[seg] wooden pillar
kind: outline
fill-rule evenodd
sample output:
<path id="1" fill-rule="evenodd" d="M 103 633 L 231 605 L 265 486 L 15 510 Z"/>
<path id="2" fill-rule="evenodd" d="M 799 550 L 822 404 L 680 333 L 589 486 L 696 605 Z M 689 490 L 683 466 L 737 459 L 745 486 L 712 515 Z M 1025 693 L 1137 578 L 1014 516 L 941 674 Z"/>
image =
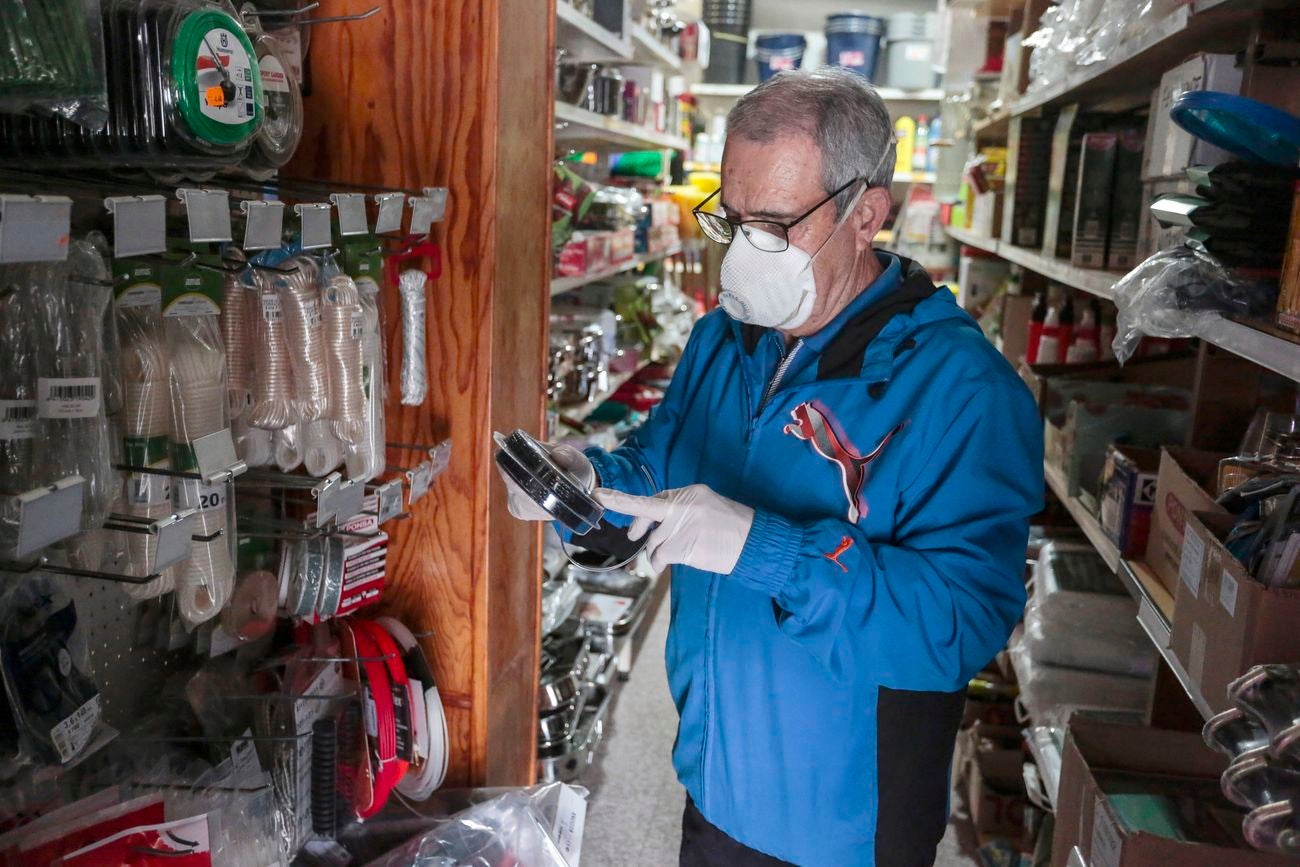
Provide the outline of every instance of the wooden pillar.
<path id="1" fill-rule="evenodd" d="M 452 749 L 448 785 L 524 784 L 534 777 L 540 594 L 540 529 L 510 519 L 492 461 L 491 431 L 522 427 L 538 433 L 544 418 L 545 349 L 547 340 L 550 205 L 553 0 L 382 0 L 382 13 L 366 21 L 313 27 L 305 140 L 285 175 L 404 187 L 447 186 L 450 191 L 446 220 L 435 226 L 434 238 L 443 248 L 443 274 L 429 290 L 428 344 L 429 392 L 424 407 L 400 407 L 396 374 L 400 359 L 396 292 L 384 290 L 389 343 L 388 440 L 430 444 L 450 435 L 453 443 L 450 467 L 407 521 L 396 522 L 390 549 L 389 584 L 384 606 L 417 631 L 434 631 L 427 643 L 447 711 Z M 372 0 L 326 0 L 319 15 L 364 11 Z"/>

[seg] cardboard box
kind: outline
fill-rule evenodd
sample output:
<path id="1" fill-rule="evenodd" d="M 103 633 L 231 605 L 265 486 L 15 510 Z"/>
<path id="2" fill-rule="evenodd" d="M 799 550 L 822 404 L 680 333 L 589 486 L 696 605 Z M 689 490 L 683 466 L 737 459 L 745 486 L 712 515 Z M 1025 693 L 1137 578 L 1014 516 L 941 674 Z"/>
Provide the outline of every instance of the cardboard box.
<path id="1" fill-rule="evenodd" d="M 982 842 L 992 838 L 1001 838 L 1019 841 L 1024 833 L 1024 814 L 1027 803 L 1023 774 L 1024 754 L 1021 748 L 1022 736 L 1018 727 L 1006 726 L 991 726 L 978 723 L 964 735 L 970 740 L 967 798 L 973 826 Z"/>
<path id="2" fill-rule="evenodd" d="M 1145 554 L 1148 540 L 1161 454 L 1159 450 L 1126 445 L 1111 445 L 1108 450 L 1102 478 L 1099 517 L 1102 530 L 1126 559 L 1139 558 Z"/>
<path id="3" fill-rule="evenodd" d="M 1006 181 L 1007 199 L 1004 203 L 1001 236 L 1002 241 L 1018 246 L 1037 248 L 1041 246 L 1051 154 L 1051 139 L 1055 118 L 1036 118 L 1017 116 L 1009 121 L 1008 141 L 1009 145 Z"/>
<path id="4" fill-rule="evenodd" d="M 980 309 L 993 297 L 998 289 L 1009 277 L 1011 265 L 997 256 L 971 247 L 962 247 L 959 260 L 957 285 L 958 289 L 957 302 L 963 309 L 971 311 Z"/>
<path id="5" fill-rule="evenodd" d="M 1171 595 L 1176 595 L 1187 515 L 1193 512 L 1206 511 L 1226 513 L 1215 501 L 1218 464 L 1224 454 L 1179 447 L 1162 448 L 1148 543 L 1144 560 Z"/>
<path id="6" fill-rule="evenodd" d="M 1165 73 L 1152 98 L 1147 148 L 1143 163 L 1143 180 L 1180 175 L 1189 165 L 1217 165 L 1232 158 L 1230 154 L 1188 133 L 1171 120 L 1169 113 L 1176 98 L 1184 92 L 1206 90 L 1239 94 L 1242 82 L 1242 71 L 1236 67 L 1234 54 L 1199 54 Z"/>
<path id="7" fill-rule="evenodd" d="M 1114 172 L 1114 180 L 1106 258 L 1106 267 L 1111 270 L 1128 271 L 1137 264 L 1138 239 L 1141 220 L 1146 207 L 1142 198 L 1141 167 L 1143 155 L 1143 130 L 1132 128 L 1119 133 Z"/>
<path id="8" fill-rule="evenodd" d="M 1018 372 L 1036 400 L 1043 415 L 1055 414 L 1063 419 L 1067 383 L 1079 380 L 1102 382 L 1121 382 L 1135 384 L 1170 385 L 1189 389 L 1193 387 L 1196 374 L 1196 358 L 1190 355 L 1173 355 L 1164 357 L 1131 359 L 1123 368 L 1114 360 L 1067 364 L 1029 364 L 1022 361 L 1018 364 Z"/>
<path id="9" fill-rule="evenodd" d="M 1251 850 L 1241 840 L 1239 823 L 1242 812 L 1224 801 L 1218 790 L 1218 778 L 1227 765 L 1227 759 L 1204 746 L 1199 733 L 1178 732 L 1090 721 L 1076 716 L 1070 722 L 1064 750 L 1052 851 L 1051 867 L 1067 867 L 1072 850 L 1077 846 L 1089 867 L 1281 867 L 1295 863 L 1291 857 Z M 1208 840 L 1186 843 L 1147 831 L 1134 830 L 1118 820 L 1114 802 L 1105 794 L 1109 791 L 1141 791 L 1149 785 L 1152 790 L 1191 791 L 1201 807 L 1197 814 L 1221 819 L 1210 827 L 1198 828 Z"/>
<path id="10" fill-rule="evenodd" d="M 1070 261 L 1074 266 L 1086 268 L 1105 268 L 1106 256 L 1118 144 L 1118 134 L 1098 132 L 1085 134 L 1082 140 L 1075 213 L 1073 219 L 1074 235 Z"/>
<path id="11" fill-rule="evenodd" d="M 991 238 L 996 237 L 1002 223 L 1004 194 L 999 190 L 990 190 L 983 193 L 976 193 L 973 198 L 970 230 L 982 236 Z"/>
<path id="12" fill-rule="evenodd" d="M 1023 361 L 1027 349 L 1028 331 L 1035 299 L 1029 295 L 1003 295 L 1003 302 L 999 346 L 1002 353 L 1011 363 L 1018 364 Z"/>
<path id="13" fill-rule="evenodd" d="M 1300 660 L 1300 589 L 1270 588 L 1256 580 L 1221 543 L 1234 524 L 1234 518 L 1222 512 L 1191 512 L 1187 518 L 1169 647 L 1188 673 L 1189 679 L 1216 713 L 1228 709 L 1227 686 L 1255 664 Z"/>

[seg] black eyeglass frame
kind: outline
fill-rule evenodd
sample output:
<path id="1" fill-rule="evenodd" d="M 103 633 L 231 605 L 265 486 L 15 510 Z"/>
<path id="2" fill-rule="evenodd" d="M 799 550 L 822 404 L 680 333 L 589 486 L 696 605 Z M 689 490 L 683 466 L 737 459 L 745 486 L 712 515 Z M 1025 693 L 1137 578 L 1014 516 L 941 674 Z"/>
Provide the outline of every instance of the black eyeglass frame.
<path id="1" fill-rule="evenodd" d="M 786 223 L 770 219 L 761 219 L 739 220 L 720 214 L 703 211 L 704 207 L 721 193 L 721 188 L 716 190 L 703 201 L 692 209 L 692 213 L 704 233 L 715 242 L 728 245 L 734 241 L 738 233 L 744 235 L 748 243 L 753 243 L 743 229 L 747 225 L 767 225 L 781 228 L 785 246 L 776 250 L 767 250 L 755 244 L 755 248 L 763 252 L 779 253 L 790 247 L 789 231 L 836 197 L 857 183 L 868 181 L 863 176 L 851 180 L 829 194 L 790 222 Z M 731 228 L 731 239 L 724 240 L 714 236 L 710 231 L 710 227 L 702 217 L 722 221 Z"/>

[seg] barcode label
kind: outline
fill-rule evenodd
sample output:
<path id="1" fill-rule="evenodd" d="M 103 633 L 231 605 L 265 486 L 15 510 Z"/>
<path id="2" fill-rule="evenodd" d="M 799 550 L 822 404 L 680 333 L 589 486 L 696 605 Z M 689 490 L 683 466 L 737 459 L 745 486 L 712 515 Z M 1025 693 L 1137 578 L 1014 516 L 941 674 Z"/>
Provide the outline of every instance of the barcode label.
<path id="1" fill-rule="evenodd" d="M 35 401 L 5 400 L 0 400 L 0 440 L 24 440 L 33 438 L 35 432 L 37 413 Z"/>
<path id="2" fill-rule="evenodd" d="M 90 418 L 99 414 L 101 386 L 99 377 L 69 378 L 43 378 L 38 378 L 39 417 L 44 419 L 61 418 Z"/>
<path id="3" fill-rule="evenodd" d="M 351 339 L 357 340 L 362 337 L 364 330 L 364 314 L 360 311 L 353 311 L 351 319 Z"/>
<path id="4" fill-rule="evenodd" d="M 322 316 L 317 299 L 310 299 L 304 307 L 304 318 L 307 329 L 312 330 L 316 329 L 321 326 Z"/>
<path id="5" fill-rule="evenodd" d="M 282 307 L 280 299 L 278 295 L 274 293 L 263 294 L 261 298 L 262 315 L 264 320 L 268 322 L 279 322 L 282 318 Z"/>

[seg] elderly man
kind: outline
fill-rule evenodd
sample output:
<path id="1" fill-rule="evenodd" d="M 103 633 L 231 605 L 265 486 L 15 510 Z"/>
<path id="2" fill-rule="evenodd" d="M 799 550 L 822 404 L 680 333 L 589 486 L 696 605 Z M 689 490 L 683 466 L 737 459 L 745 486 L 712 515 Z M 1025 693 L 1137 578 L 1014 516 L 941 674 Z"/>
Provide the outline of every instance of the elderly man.
<path id="1" fill-rule="evenodd" d="M 847 71 L 783 72 L 738 101 L 729 116 L 721 191 L 695 211 L 707 236 L 729 246 L 722 266 L 720 308 L 698 322 L 664 400 L 650 419 L 614 453 L 553 448 L 556 459 L 595 484 L 606 507 L 633 519 L 628 538 L 644 537 L 654 568 L 673 567 L 667 671 L 680 722 L 672 760 L 688 795 L 683 827 L 681 865 L 929 865 L 946 827 L 951 757 L 967 680 L 1003 646 L 1025 603 L 1022 570 L 1029 516 L 1042 506 L 1040 427 L 1031 395 L 945 288 L 936 288 L 917 264 L 871 246 L 889 212 L 894 152 L 889 114 L 872 89 Z M 546 518 L 515 489 L 510 502 L 517 517 Z"/>

